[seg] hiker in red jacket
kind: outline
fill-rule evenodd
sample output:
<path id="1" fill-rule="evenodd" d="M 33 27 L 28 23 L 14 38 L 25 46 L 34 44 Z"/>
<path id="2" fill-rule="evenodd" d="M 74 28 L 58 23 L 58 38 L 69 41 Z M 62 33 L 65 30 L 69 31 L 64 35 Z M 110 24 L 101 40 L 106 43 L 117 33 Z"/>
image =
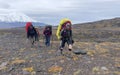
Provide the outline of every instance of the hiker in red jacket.
<path id="1" fill-rule="evenodd" d="M 31 22 L 27 22 L 26 24 L 26 28 L 27 38 L 30 39 L 30 40 L 33 46 L 36 40 L 37 41 L 39 40 L 37 39 L 38 37 L 37 31 L 36 30 L 32 24 Z"/>

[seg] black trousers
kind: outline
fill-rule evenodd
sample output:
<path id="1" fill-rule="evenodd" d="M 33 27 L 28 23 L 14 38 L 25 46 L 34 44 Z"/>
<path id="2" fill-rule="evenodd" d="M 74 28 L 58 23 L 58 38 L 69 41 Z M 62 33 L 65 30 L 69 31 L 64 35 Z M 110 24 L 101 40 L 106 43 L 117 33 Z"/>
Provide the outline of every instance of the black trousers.
<path id="1" fill-rule="evenodd" d="M 34 41 L 39 41 L 39 38 L 37 34 L 28 34 L 28 38 L 34 39 Z"/>
<path id="2" fill-rule="evenodd" d="M 60 45 L 60 49 L 65 47 L 66 42 L 68 45 L 72 44 L 72 39 L 68 38 L 62 38 L 61 41 Z"/>

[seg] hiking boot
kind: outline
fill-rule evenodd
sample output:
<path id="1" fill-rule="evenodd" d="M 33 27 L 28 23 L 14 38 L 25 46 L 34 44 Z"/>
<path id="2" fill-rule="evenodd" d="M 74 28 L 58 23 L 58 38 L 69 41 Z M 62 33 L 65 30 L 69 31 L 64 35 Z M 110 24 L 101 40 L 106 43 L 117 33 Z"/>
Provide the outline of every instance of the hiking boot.
<path id="1" fill-rule="evenodd" d="M 70 51 L 72 51 L 72 49 L 67 49 Z"/>

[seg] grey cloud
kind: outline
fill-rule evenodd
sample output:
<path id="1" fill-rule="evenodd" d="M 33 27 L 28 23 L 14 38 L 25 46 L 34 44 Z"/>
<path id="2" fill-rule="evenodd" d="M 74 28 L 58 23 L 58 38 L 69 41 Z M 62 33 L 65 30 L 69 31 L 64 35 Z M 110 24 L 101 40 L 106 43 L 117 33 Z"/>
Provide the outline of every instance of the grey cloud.
<path id="1" fill-rule="evenodd" d="M 0 9 L 6 9 L 10 8 L 10 5 L 8 3 L 2 2 L 0 0 Z"/>
<path id="2" fill-rule="evenodd" d="M 22 12 L 33 18 L 38 20 L 42 22 L 53 24 L 58 24 L 60 19 L 65 18 L 63 17 L 67 17 L 70 18 L 73 22 L 74 23 L 78 23 L 82 22 L 91 21 L 107 18 L 115 17 L 118 16 L 119 18 L 120 14 L 119 12 L 120 12 L 119 8 L 120 2 L 119 0 L 59 0 L 61 1 L 55 0 L 34 0 L 36 1 L 30 0 L 21 0 L 13 1 L 15 0 L 10 0 L 10 3 L 6 2 L 8 1 L 2 0 L 4 1 L 4 5 L 0 5 L 0 8 L 6 8 L 10 10 L 13 10 Z"/>

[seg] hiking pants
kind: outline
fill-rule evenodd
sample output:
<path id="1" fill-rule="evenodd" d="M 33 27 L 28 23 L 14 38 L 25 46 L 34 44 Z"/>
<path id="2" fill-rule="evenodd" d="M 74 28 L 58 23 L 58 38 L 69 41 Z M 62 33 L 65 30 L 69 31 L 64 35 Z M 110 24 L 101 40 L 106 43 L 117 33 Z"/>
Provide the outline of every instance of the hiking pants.
<path id="1" fill-rule="evenodd" d="M 60 48 L 61 49 L 63 49 L 65 47 L 65 43 L 67 43 L 69 45 L 67 46 L 72 45 L 72 40 L 71 40 L 67 38 L 63 38 L 65 39 L 61 39 Z"/>
<path id="2" fill-rule="evenodd" d="M 39 41 L 38 36 L 37 34 L 27 34 L 27 38 L 29 39 L 32 44 L 33 45 L 35 41 Z"/>
<path id="3" fill-rule="evenodd" d="M 45 36 L 45 44 L 46 46 L 50 46 L 50 36 Z"/>

